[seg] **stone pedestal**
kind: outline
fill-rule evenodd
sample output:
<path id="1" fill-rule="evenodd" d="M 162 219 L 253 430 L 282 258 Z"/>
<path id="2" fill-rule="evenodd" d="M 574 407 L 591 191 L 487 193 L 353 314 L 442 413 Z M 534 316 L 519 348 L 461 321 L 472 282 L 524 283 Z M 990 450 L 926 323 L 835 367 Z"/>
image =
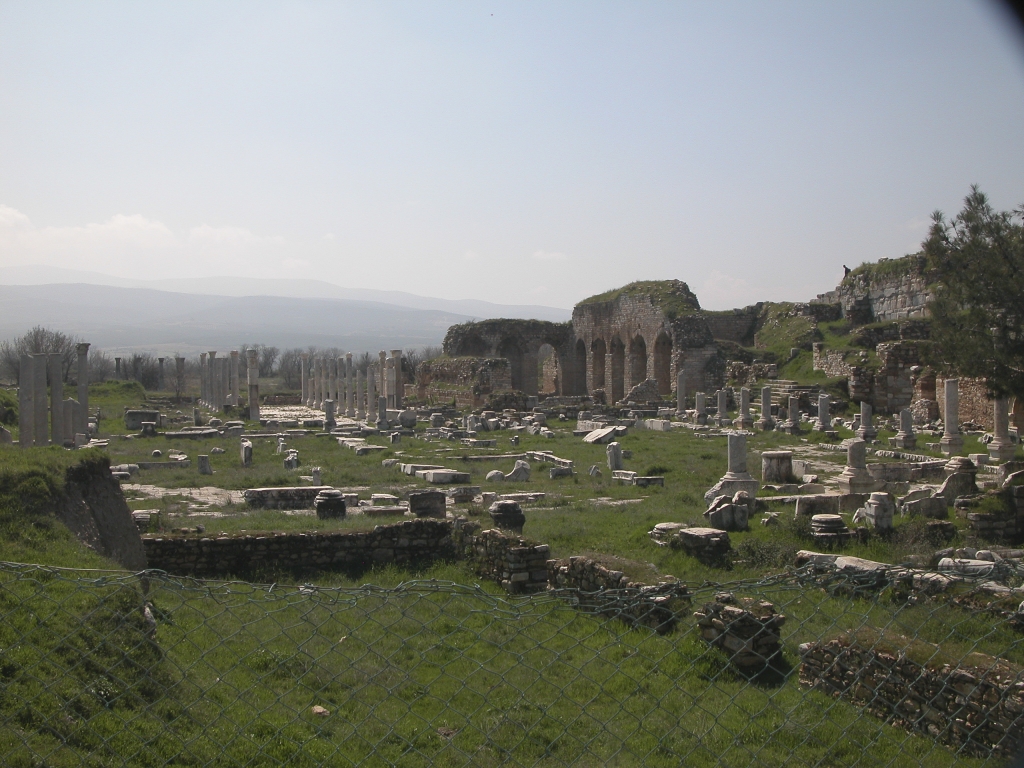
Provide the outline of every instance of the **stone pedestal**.
<path id="1" fill-rule="evenodd" d="M 1008 432 L 1008 398 L 998 398 L 993 401 L 994 428 L 992 441 L 988 446 L 988 452 L 991 459 L 1000 463 L 1013 460 L 1017 447 L 1011 442 Z"/>
<path id="2" fill-rule="evenodd" d="M 899 415 L 899 430 L 891 442 L 895 447 L 906 450 L 912 450 L 916 448 L 916 436 L 913 429 L 913 415 L 910 409 L 902 409 Z"/>
<path id="3" fill-rule="evenodd" d="M 761 431 L 769 431 L 775 428 L 775 421 L 771 414 L 771 408 L 772 392 L 771 387 L 766 386 L 761 389 L 761 413 L 760 417 L 754 424 L 755 428 Z"/>
<path id="4" fill-rule="evenodd" d="M 879 486 L 866 467 L 866 442 L 859 438 L 850 441 L 847 447 L 847 464 L 837 481 L 841 491 L 846 494 L 860 494 L 872 492 Z"/>
<path id="5" fill-rule="evenodd" d="M 728 434 L 728 470 L 721 480 L 705 494 L 705 502 L 709 504 L 718 496 L 723 495 L 732 496 L 740 491 L 745 491 L 752 499 L 756 496 L 759 483 L 747 472 L 746 436 L 742 434 Z"/>
<path id="6" fill-rule="evenodd" d="M 606 450 L 608 469 L 614 471 L 624 469 L 622 451 L 620 443 L 616 442 L 612 442 L 607 445 Z"/>
<path id="7" fill-rule="evenodd" d="M 744 387 L 740 389 L 740 396 L 739 411 L 737 417 L 732 424 L 737 428 L 747 430 L 753 427 L 754 421 L 750 413 L 750 393 L 749 389 Z"/>
<path id="8" fill-rule="evenodd" d="M 762 483 L 779 484 L 785 484 L 799 482 L 799 478 L 794 478 L 792 460 L 793 455 L 791 451 L 766 451 L 761 454 L 762 462 Z"/>
<path id="9" fill-rule="evenodd" d="M 860 423 L 856 431 L 857 436 L 861 439 L 867 441 L 877 439 L 877 430 L 872 423 L 872 406 L 866 400 L 862 400 L 860 404 Z"/>
<path id="10" fill-rule="evenodd" d="M 940 441 L 940 450 L 944 455 L 952 456 L 961 454 L 963 449 L 963 437 L 959 430 L 958 399 L 958 379 L 947 379 L 944 383 L 944 411 L 943 415 L 944 433 Z"/>
<path id="11" fill-rule="evenodd" d="M 346 517 L 346 504 L 343 492 L 336 489 L 325 489 L 318 492 L 314 500 L 314 506 L 318 519 L 341 519 Z"/>

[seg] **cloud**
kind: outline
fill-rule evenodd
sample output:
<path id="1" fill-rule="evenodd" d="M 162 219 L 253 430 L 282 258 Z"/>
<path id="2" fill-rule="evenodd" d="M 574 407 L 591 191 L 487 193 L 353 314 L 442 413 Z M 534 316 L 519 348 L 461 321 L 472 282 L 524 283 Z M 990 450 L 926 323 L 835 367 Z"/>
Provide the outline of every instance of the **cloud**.
<path id="1" fill-rule="evenodd" d="M 569 258 L 565 253 L 559 252 L 550 252 L 541 250 L 537 250 L 532 255 L 532 259 L 543 261 L 564 261 Z"/>

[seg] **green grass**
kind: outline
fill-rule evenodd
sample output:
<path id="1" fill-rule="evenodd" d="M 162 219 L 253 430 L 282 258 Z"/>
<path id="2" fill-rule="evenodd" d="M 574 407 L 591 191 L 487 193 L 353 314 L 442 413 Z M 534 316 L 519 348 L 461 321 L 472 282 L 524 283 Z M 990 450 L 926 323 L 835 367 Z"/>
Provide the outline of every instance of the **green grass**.
<path id="1" fill-rule="evenodd" d="M 270 441 L 256 441 L 254 468 L 241 469 L 235 440 L 112 439 L 107 453 L 115 464 L 148 458 L 154 448 L 180 447 L 192 457 L 220 445 L 227 453 L 210 455 L 216 474 L 202 477 L 196 469 L 142 471 L 132 480 L 180 490 L 209 484 L 236 489 L 267 484 L 294 484 L 316 464 L 331 485 L 397 493 L 428 485 L 380 465 L 388 456 L 467 469 L 486 491 L 542 490 L 549 497 L 526 510 L 525 536 L 550 545 L 552 558 L 587 553 L 647 583 L 671 573 L 696 591 L 694 608 L 724 585 L 741 595 L 771 600 L 786 616 L 783 657 L 773 672 L 748 681 L 700 639 L 688 610 L 675 632 L 662 636 L 581 612 L 556 599 L 505 599 L 495 584 L 483 583 L 477 593 L 437 584 L 481 582 L 465 565 L 440 563 L 418 571 L 376 568 L 355 579 L 337 572 L 317 575 L 318 591 L 156 580 L 144 598 L 135 580 L 0 568 L 0 750 L 4 765 L 561 765 L 876 765 L 974 765 L 931 740 L 883 724 L 855 707 L 798 686 L 798 645 L 869 627 L 939 645 L 944 659 L 979 651 L 1024 665 L 1024 644 L 1005 622 L 936 600 L 913 604 L 892 590 L 855 599 L 791 580 L 761 581 L 789 570 L 796 550 L 814 546 L 787 510 L 780 525 L 729 534 L 736 554 L 722 567 L 708 567 L 674 549 L 657 547 L 646 534 L 658 521 L 704 522 L 703 494 L 726 470 L 724 438 L 633 430 L 619 441 L 632 455 L 626 468 L 664 473 L 666 488 L 639 489 L 609 482 L 604 446 L 587 445 L 554 422 L 556 440 L 523 435 L 517 449 L 499 432 L 499 453 L 546 449 L 576 462 L 577 477 L 551 481 L 545 464 L 534 462 L 530 482 L 494 485 L 482 479 L 491 468 L 510 469 L 514 460 L 472 463 L 460 457 L 490 452 L 408 438 L 375 456 L 359 457 L 329 439 L 310 436 L 290 440 L 304 463 L 298 472 L 285 470 Z M 0 448 L 0 560 L 117 569 L 83 547 L 49 515 L 69 466 L 80 459 L 100 460 L 101 452 Z M 165 521 L 166 526 L 205 524 L 208 532 L 357 529 L 391 521 L 362 516 L 334 522 L 235 505 Z M 844 553 L 894 563 L 930 553 L 921 522 L 897 518 L 894 535 L 847 547 Z M 748 437 L 749 469 L 758 477 L 760 451 L 823 441 L 824 436 L 768 433 Z M 178 494 L 160 500 L 130 499 L 131 507 L 181 511 L 186 499 Z M 159 628 L 151 640 L 141 613 L 149 600 Z M 642 500 L 620 507 L 595 506 L 595 497 Z M 399 588 L 410 577 L 439 581 Z M 592 463 L 604 469 L 600 479 L 585 473 Z M 353 590 L 369 582 L 391 591 Z M 324 718 L 309 711 L 315 704 L 331 711 Z M 288 572 L 267 575 L 288 584 Z M 123 409 L 113 393 L 110 408 Z"/>

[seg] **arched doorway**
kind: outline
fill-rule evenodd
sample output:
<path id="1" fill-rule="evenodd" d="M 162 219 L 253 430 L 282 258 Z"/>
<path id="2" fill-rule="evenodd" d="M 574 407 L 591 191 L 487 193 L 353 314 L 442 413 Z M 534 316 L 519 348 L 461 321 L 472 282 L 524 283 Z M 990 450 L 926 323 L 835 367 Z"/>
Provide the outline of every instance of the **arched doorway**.
<path id="1" fill-rule="evenodd" d="M 625 345 L 618 336 L 614 336 L 611 342 L 611 388 L 609 404 L 616 403 L 623 399 L 624 393 L 625 357 Z"/>
<path id="2" fill-rule="evenodd" d="M 658 383 L 658 390 L 661 395 L 670 395 L 672 391 L 671 368 L 672 342 L 668 334 L 662 331 L 655 340 L 654 353 L 654 375 Z"/>
<path id="3" fill-rule="evenodd" d="M 459 344 L 456 353 L 457 356 L 462 356 L 483 357 L 488 356 L 490 351 L 487 343 L 478 334 L 471 334 L 463 339 Z"/>
<path id="4" fill-rule="evenodd" d="M 538 375 L 537 390 L 538 394 L 555 394 L 559 392 L 562 381 L 562 372 L 558 363 L 558 358 L 553 347 L 547 343 L 543 343 L 537 353 L 537 361 Z"/>
<path id="5" fill-rule="evenodd" d="M 523 352 L 516 340 L 511 337 L 502 341 L 497 348 L 497 356 L 505 359 L 509 361 L 511 383 L 512 389 L 523 392 L 527 391 L 523 377 Z"/>
<path id="6" fill-rule="evenodd" d="M 573 394 L 579 395 L 583 395 L 587 394 L 587 357 L 586 344 L 582 339 L 578 339 L 575 346 L 575 357 L 574 361 L 575 377 L 575 385 Z"/>
<path id="7" fill-rule="evenodd" d="M 647 377 L 647 347 L 644 338 L 638 334 L 631 340 L 629 354 L 630 370 L 630 374 L 628 386 L 632 387 L 645 381 Z"/>
<path id="8" fill-rule="evenodd" d="M 591 345 L 592 369 L 591 385 L 593 389 L 604 389 L 606 386 L 606 361 L 607 349 L 604 340 L 599 338 L 594 340 Z"/>

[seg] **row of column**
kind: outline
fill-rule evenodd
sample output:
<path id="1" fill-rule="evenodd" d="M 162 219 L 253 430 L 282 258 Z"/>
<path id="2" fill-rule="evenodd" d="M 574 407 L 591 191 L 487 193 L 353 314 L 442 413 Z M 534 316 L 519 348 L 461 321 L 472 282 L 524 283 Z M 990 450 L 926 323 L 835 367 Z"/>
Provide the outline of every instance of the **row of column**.
<path id="1" fill-rule="evenodd" d="M 381 398 L 385 398 L 387 407 L 398 410 L 403 407 L 403 383 L 401 371 L 402 350 L 391 350 L 390 358 L 385 351 L 380 351 L 378 362 L 369 366 L 365 372 L 354 368 L 352 352 L 338 358 L 317 356 L 312 358 L 308 353 L 301 353 L 301 402 L 308 407 L 323 410 L 325 402 L 329 400 L 337 404 L 339 414 L 351 418 L 362 419 L 374 416 Z"/>
<path id="2" fill-rule="evenodd" d="M 212 410 L 223 411 L 227 405 L 236 406 L 240 404 L 239 387 L 239 351 L 231 351 L 228 357 L 217 357 L 217 350 L 200 354 L 200 400 L 203 405 Z M 249 355 L 248 364 L 251 369 L 252 357 Z"/>
<path id="3" fill-rule="evenodd" d="M 63 385 L 63 355 L 59 353 L 23 354 L 20 360 L 19 387 L 19 446 L 24 447 L 71 444 L 88 441 L 88 382 L 89 378 L 88 351 L 90 343 L 77 344 L 77 399 L 64 398 Z"/>

